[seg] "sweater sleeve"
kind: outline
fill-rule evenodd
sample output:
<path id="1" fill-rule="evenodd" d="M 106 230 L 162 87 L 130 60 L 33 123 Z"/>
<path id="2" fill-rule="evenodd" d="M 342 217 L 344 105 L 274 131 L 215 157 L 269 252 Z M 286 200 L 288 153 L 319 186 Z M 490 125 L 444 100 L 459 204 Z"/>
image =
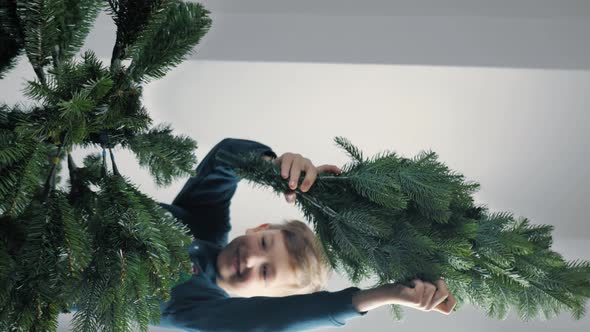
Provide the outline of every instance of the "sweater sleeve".
<path id="1" fill-rule="evenodd" d="M 162 316 L 161 325 L 172 327 L 181 328 L 191 331 L 238 331 L 242 332 L 255 331 L 302 331 L 325 327 L 339 327 L 344 325 L 348 319 L 364 316 L 368 312 L 357 312 L 352 303 L 352 295 L 360 289 L 354 286 L 335 292 L 322 291 L 309 294 L 280 297 L 255 297 L 245 298 L 237 297 L 217 298 L 195 301 L 195 298 L 187 297 L 182 300 L 178 299 L 174 306 L 176 310 L 169 311 Z M 191 303 L 181 303 L 187 301 Z"/>
<path id="2" fill-rule="evenodd" d="M 196 175 L 189 178 L 171 205 L 161 204 L 183 220 L 189 227 L 193 236 L 205 240 L 211 241 L 222 245 L 227 243 L 227 234 L 231 229 L 229 214 L 230 201 L 236 190 L 239 180 L 233 170 L 219 162 L 215 157 L 221 149 L 235 154 L 251 152 L 258 152 L 262 155 L 268 155 L 276 159 L 276 155 L 269 146 L 250 140 L 231 138 L 225 138 L 213 147 L 196 168 Z"/>

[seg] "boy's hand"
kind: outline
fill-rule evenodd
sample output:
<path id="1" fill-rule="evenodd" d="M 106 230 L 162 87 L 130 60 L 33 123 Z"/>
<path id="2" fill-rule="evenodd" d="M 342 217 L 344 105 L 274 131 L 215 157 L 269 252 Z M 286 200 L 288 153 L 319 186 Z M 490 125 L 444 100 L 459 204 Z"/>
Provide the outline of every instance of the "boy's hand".
<path id="1" fill-rule="evenodd" d="M 406 306 L 423 311 L 437 311 L 446 315 L 450 314 L 456 305 L 456 300 L 448 291 L 446 284 L 440 279 L 436 281 L 436 286 L 430 283 L 418 279 L 414 279 L 414 288 L 404 286 L 398 283 L 383 285 L 372 289 L 362 290 L 354 294 L 352 299 L 354 307 L 360 312 L 364 312 L 384 305 L 395 304 Z"/>
<path id="2" fill-rule="evenodd" d="M 272 161 L 274 165 L 279 165 L 281 169 L 281 174 L 284 179 L 289 179 L 289 186 L 291 190 L 295 190 L 298 184 L 301 172 L 305 170 L 305 177 L 300 187 L 301 192 L 307 192 L 316 180 L 318 173 L 327 171 L 339 174 L 343 171 L 338 167 L 334 165 L 322 165 L 317 167 L 313 165 L 311 161 L 300 154 L 287 152 Z M 295 202 L 295 197 L 296 193 L 292 191 L 289 191 L 284 193 L 286 200 L 291 203 Z M 270 160 L 270 157 L 264 156 L 263 158 Z"/>
<path id="3" fill-rule="evenodd" d="M 442 279 L 437 280 L 434 284 L 428 282 L 424 282 L 419 279 L 413 279 L 414 288 L 409 288 L 398 283 L 387 285 L 393 293 L 393 303 L 417 309 L 423 311 L 428 311 L 435 310 L 449 316 L 456 304 L 455 298 L 449 293 L 446 285 Z"/>

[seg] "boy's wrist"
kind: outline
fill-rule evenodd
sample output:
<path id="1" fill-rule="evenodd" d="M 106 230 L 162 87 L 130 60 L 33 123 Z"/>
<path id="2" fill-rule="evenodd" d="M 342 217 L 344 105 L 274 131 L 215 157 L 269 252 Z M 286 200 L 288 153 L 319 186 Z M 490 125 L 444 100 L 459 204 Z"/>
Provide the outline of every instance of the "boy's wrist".
<path id="1" fill-rule="evenodd" d="M 379 286 L 371 289 L 360 290 L 353 295 L 352 301 L 353 305 L 358 312 L 365 312 L 379 307 L 385 305 L 395 303 L 389 294 L 389 293 L 383 286 Z"/>

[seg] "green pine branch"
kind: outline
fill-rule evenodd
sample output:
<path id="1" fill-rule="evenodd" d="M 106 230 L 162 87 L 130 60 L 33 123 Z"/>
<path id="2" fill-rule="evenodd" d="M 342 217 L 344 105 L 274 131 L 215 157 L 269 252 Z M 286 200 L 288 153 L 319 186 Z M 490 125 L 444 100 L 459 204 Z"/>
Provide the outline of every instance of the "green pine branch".
<path id="1" fill-rule="evenodd" d="M 103 213 L 94 216 L 89 225 L 93 239 L 95 254 L 89 268 L 85 271 L 83 283 L 88 286 L 87 290 L 82 290 L 73 323 L 75 328 L 80 330 L 91 329 L 99 323 L 104 329 L 118 331 L 131 331 L 131 322 L 137 321 L 142 326 L 148 327 L 146 322 L 159 320 L 159 310 L 153 310 L 158 300 L 166 298 L 170 287 L 181 271 L 185 271 L 189 268 L 185 248 L 190 242 L 187 229 L 173 222 L 151 198 L 142 194 L 122 176 L 110 175 L 102 180 L 101 190 L 97 198 L 97 210 Z"/>
<path id="2" fill-rule="evenodd" d="M 83 227 L 75 217 L 63 193 L 59 191 L 53 191 L 45 202 L 38 201 L 41 196 L 37 196 L 19 217 L 18 222 L 26 232 L 25 239 L 14 251 L 15 261 L 19 262 L 12 270 L 13 287 L 9 291 L 9 310 L 4 312 L 5 322 L 12 329 L 32 331 L 40 331 L 53 330 L 57 329 L 57 318 L 60 308 L 71 305 L 72 301 L 71 295 L 80 276 L 80 271 L 84 269 L 90 255 L 87 237 Z"/>
<path id="3" fill-rule="evenodd" d="M 136 0 L 132 1 L 126 0 L 108 0 L 109 6 L 109 11 L 117 27 L 116 39 L 111 58 L 111 71 L 115 72 L 119 70 L 121 65 L 121 61 L 128 57 L 128 49 L 141 35 L 152 16 L 163 10 L 172 1 L 168 0 Z"/>
<path id="4" fill-rule="evenodd" d="M 38 104 L 25 110 L 0 104 L 0 226 L 3 230 L 0 237 L 0 330 L 56 331 L 58 312 L 76 309 L 74 328 L 83 331 L 123 331 L 138 328 L 146 332 L 149 321 L 159 321 L 159 301 L 167 299 L 170 289 L 190 267 L 185 247 L 190 241 L 186 227 L 164 212 L 154 200 L 140 192 L 117 171 L 113 152 L 117 146 L 132 148 L 142 165 L 149 168 L 159 186 L 169 184 L 175 177 L 193 174 L 196 143 L 187 137 L 172 135 L 169 127 L 151 127 L 152 120 L 142 103 L 142 83 L 150 78 L 162 77 L 169 69 L 178 64 L 203 36 L 209 21 L 202 6 L 173 0 L 107 1 L 117 27 L 117 38 L 110 67 L 105 66 L 91 50 L 75 58 L 99 11 L 105 5 L 102 1 L 38 0 L 26 1 L 0 0 L 0 77 L 15 64 L 19 54 L 25 53 L 38 78 L 28 83 L 25 94 Z M 106 155 L 89 154 L 81 167 L 77 167 L 70 152 L 77 147 L 109 149 L 114 175 L 106 168 Z M 59 170 L 67 159 L 69 193 L 61 191 Z M 128 71 L 121 63 L 129 58 L 134 69 Z M 180 37 L 168 39 L 167 34 Z"/>
<path id="5" fill-rule="evenodd" d="M 172 136 L 172 130 L 169 125 L 162 124 L 152 128 L 145 133 L 137 135 L 128 141 L 128 146 L 135 154 L 141 167 L 147 167 L 158 186 L 165 186 L 170 184 L 173 179 L 183 176 L 191 175 L 196 162 L 196 158 L 193 151 L 197 146 L 196 142 L 188 137 L 184 136 Z"/>
<path id="6" fill-rule="evenodd" d="M 0 0 L 0 30 L 9 38 L 16 41 L 22 47 L 23 41 L 24 43 L 21 27 L 20 19 L 18 15 L 17 8 L 17 0 Z"/>
<path id="7" fill-rule="evenodd" d="M 58 63 L 73 57 L 83 45 L 85 39 L 93 25 L 100 10 L 104 6 L 103 1 L 97 0 L 65 0 L 59 2 L 59 6 L 57 10 L 57 14 L 54 18 L 57 22 L 57 26 L 60 32 L 57 36 L 56 40 L 57 42 L 54 48 L 54 55 L 58 59 Z"/>
<path id="8" fill-rule="evenodd" d="M 43 161 L 47 153 L 46 147 L 38 142 L 30 138 L 24 138 L 13 132 L 4 129 L 0 129 L 0 215 L 8 215 L 15 217 L 21 213 L 31 200 L 34 192 L 37 188 L 39 184 L 38 179 L 38 174 L 43 166 Z"/>
<path id="9" fill-rule="evenodd" d="M 51 57 L 57 43 L 59 34 L 59 29 L 58 22 L 55 18 L 60 17 L 61 11 L 61 1 L 57 0 L 29 0 L 25 1 L 17 1 L 17 10 L 21 25 L 24 37 L 24 48 L 31 64 L 40 81 L 45 84 L 45 74 L 44 67 L 51 63 Z"/>
<path id="10" fill-rule="evenodd" d="M 17 13 L 17 8 L 16 1 L 12 0 L 0 0 L 0 45 L 3 45 L 0 49 L 0 79 L 2 79 L 6 73 L 16 65 L 18 56 L 21 55 L 24 47 L 24 42 L 20 27 L 19 19 Z"/>
<path id="11" fill-rule="evenodd" d="M 352 157 L 352 163 L 345 165 L 339 175 L 319 173 L 313 187 L 304 193 L 297 189 L 296 203 L 313 227 L 327 253 L 328 259 L 333 268 L 343 271 L 355 285 L 364 278 L 377 277 L 379 284 L 397 282 L 411 286 L 411 279 L 418 278 L 431 282 L 443 278 L 458 301 L 457 310 L 466 302 L 480 308 L 491 318 L 505 319 L 512 308 L 522 320 L 551 318 L 563 311 L 569 311 L 576 320 L 585 315 L 585 303 L 590 296 L 590 262 L 584 261 L 567 262 L 557 253 L 550 249 L 552 225 L 532 225 L 527 218 L 515 219 L 511 212 L 490 213 L 485 207 L 475 206 L 472 195 L 479 187 L 479 183 L 466 181 L 460 173 L 450 170 L 432 151 L 422 152 L 414 158 L 403 158 L 392 152 L 382 153 L 372 158 L 365 158 L 361 151 L 344 138 L 338 136 L 334 141 Z M 264 161 L 255 154 L 236 155 L 221 150 L 216 159 L 235 170 L 237 175 L 257 185 L 270 187 L 278 196 L 289 189 L 276 165 Z M 392 318 L 401 320 L 401 307 L 391 307 Z"/>
<path id="12" fill-rule="evenodd" d="M 145 27 L 145 31 L 130 48 L 129 54 L 132 61 L 127 73 L 135 80 L 140 81 L 161 78 L 171 69 L 183 61 L 185 57 L 208 31 L 211 25 L 211 20 L 208 16 L 209 12 L 200 4 L 196 3 L 170 2 L 161 12 L 154 15 Z"/>

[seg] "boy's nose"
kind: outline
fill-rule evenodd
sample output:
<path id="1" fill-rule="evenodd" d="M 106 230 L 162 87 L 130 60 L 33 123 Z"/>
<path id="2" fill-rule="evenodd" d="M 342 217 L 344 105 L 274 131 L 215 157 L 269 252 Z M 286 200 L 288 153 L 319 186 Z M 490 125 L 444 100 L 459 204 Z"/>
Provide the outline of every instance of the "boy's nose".
<path id="1" fill-rule="evenodd" d="M 257 250 L 249 250 L 246 254 L 244 258 L 245 262 L 247 268 L 251 268 L 261 264 L 265 262 L 266 260 L 266 254 Z"/>

